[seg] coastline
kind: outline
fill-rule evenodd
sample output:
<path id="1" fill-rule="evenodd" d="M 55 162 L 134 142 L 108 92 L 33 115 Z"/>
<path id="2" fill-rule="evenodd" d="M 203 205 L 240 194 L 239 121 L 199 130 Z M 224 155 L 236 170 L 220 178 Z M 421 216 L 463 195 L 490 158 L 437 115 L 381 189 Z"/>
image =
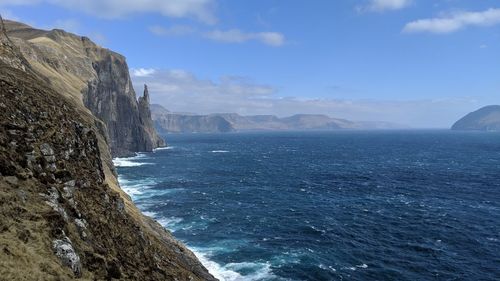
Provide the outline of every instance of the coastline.
<path id="1" fill-rule="evenodd" d="M 265 280 L 277 277 L 272 274 L 269 263 L 256 264 L 248 263 L 237 263 L 221 264 L 211 259 L 211 257 L 214 253 L 214 248 L 207 245 L 197 246 L 193 246 L 187 241 L 182 240 L 175 236 L 175 231 L 181 229 L 183 225 L 192 223 L 177 217 L 169 217 L 159 216 L 157 213 L 145 210 L 146 208 L 137 201 L 153 195 L 148 193 L 148 190 L 161 183 L 153 178 L 146 177 L 134 180 L 127 178 L 127 174 L 118 171 L 119 168 L 134 168 L 151 165 L 156 165 L 150 161 L 150 155 L 162 151 L 176 149 L 172 146 L 156 148 L 151 152 L 138 152 L 135 156 L 127 157 L 119 157 L 113 158 L 113 163 L 117 169 L 118 176 L 117 178 L 122 189 L 131 199 L 143 215 L 151 218 L 172 234 L 174 238 L 182 242 L 197 258 L 204 267 L 216 278 L 222 281 L 238 281 Z M 255 273 L 248 275 L 242 275 L 236 270 L 249 267 L 258 267 Z M 163 193 L 174 193 L 175 191 L 168 190 Z"/>
<path id="2" fill-rule="evenodd" d="M 130 196 L 135 205 L 137 197 L 141 195 L 145 192 L 144 190 L 149 188 L 153 185 L 158 183 L 153 180 L 145 178 L 141 184 L 136 184 L 124 178 L 124 176 L 117 171 L 118 174 L 117 178 L 120 186 L 125 193 Z M 186 244 L 185 241 L 182 241 L 188 249 L 194 253 L 199 260 L 208 270 L 214 277 L 220 280 L 237 280 L 237 278 L 242 276 L 235 272 L 234 279 L 227 279 L 226 276 L 221 276 L 222 266 L 213 261 L 209 260 L 206 254 L 197 249 Z M 112 159 L 115 168 L 126 167 L 137 167 L 147 165 L 154 165 L 153 163 L 143 162 L 140 160 L 147 160 L 147 152 L 137 152 L 134 156 L 126 157 L 116 157 Z M 170 232 L 174 232 L 171 222 L 179 222 L 183 219 L 175 218 L 158 218 L 154 212 L 149 212 L 142 209 L 140 205 L 137 205 L 138 209 L 143 215 L 152 219 L 159 223 L 163 227 Z M 170 150 L 175 147 L 166 146 L 165 147 L 155 148 L 152 153 L 164 150 Z"/>

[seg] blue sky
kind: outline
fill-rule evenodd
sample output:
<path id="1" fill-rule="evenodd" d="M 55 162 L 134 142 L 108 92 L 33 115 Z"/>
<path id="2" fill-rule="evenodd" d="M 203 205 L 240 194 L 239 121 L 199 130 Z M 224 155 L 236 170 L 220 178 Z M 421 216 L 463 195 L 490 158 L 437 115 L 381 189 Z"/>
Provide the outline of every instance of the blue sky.
<path id="1" fill-rule="evenodd" d="M 220 112 L 237 112 L 243 114 L 276 114 L 282 116 L 298 113 L 319 113 L 356 120 L 377 120 L 401 123 L 415 127 L 447 127 L 464 114 L 486 104 L 500 104 L 500 2 L 492 0 L 346 0 L 341 1 L 319 0 L 246 0 L 121 0 L 0 0 L 0 12 L 7 18 L 16 19 L 40 28 L 62 28 L 89 37 L 99 44 L 126 55 L 137 90 L 144 83 L 149 83 L 153 101 L 173 110 L 203 113 Z"/>

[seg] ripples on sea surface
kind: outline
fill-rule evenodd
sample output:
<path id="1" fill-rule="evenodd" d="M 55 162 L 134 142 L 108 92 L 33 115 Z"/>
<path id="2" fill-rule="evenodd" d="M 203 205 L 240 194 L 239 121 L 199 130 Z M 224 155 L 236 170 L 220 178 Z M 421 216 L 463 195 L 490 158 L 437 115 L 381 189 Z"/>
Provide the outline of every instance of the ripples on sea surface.
<path id="1" fill-rule="evenodd" d="M 500 280 L 500 133 L 470 133 L 439 131 L 338 131 L 334 132 L 307 132 L 167 135 L 171 148 L 116 161 L 122 186 L 145 213 L 155 218 L 189 246 L 216 277 L 226 280 Z"/>

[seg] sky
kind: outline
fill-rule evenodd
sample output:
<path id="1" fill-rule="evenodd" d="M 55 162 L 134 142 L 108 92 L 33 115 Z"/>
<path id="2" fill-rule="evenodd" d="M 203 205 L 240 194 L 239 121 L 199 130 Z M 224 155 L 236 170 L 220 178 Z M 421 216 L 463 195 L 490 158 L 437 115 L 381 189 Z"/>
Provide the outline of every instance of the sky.
<path id="1" fill-rule="evenodd" d="M 467 113 L 489 104 L 500 104 L 500 0 L 490 0 L 238 0 L 0 0 L 0 13 L 5 17 L 45 29 L 59 28 L 89 37 L 99 44 L 126 56 L 136 91 L 141 94 L 144 82 L 148 84 L 152 101 L 172 111 L 197 113 L 234 112 L 246 115 L 257 114 L 272 114 L 284 116 L 300 113 L 325 114 L 335 117 L 364 121 L 386 121 L 418 128 L 445 128 Z"/>

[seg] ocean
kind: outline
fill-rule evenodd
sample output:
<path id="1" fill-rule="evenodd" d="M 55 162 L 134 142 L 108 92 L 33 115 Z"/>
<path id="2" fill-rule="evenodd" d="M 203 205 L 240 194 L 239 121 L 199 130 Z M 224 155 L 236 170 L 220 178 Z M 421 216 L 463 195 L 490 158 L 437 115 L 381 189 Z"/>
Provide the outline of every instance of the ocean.
<path id="1" fill-rule="evenodd" d="M 130 158 L 115 159 L 121 185 L 143 212 L 154 218 L 192 249 L 213 275 L 221 280 L 500 280 L 500 133 L 470 132 L 457 132 L 441 130 L 402 131 L 267 132 L 263 133 L 201 134 L 166 135 L 170 147 Z"/>

